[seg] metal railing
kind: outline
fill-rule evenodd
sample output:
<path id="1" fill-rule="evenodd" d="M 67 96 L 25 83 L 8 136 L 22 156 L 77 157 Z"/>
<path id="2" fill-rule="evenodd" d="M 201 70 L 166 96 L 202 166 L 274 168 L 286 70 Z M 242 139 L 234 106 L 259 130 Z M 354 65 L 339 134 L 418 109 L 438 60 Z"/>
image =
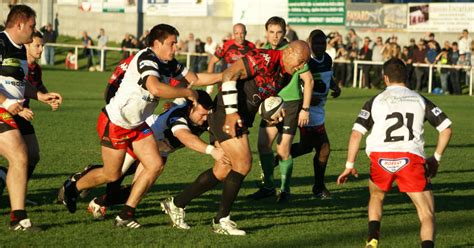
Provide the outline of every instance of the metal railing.
<path id="1" fill-rule="evenodd" d="M 123 49 L 120 47 L 105 47 L 91 46 L 85 47 L 82 45 L 63 44 L 57 43 L 47 43 L 46 42 L 45 47 L 49 46 L 52 47 L 73 48 L 74 49 L 75 61 L 75 70 L 78 70 L 79 50 L 80 49 L 88 49 L 99 50 L 101 55 L 100 58 L 100 71 L 104 71 L 105 59 L 105 51 L 126 51 L 131 53 L 139 51 L 139 49 L 133 48 L 127 48 Z M 189 69 L 190 66 L 191 56 L 206 56 L 207 58 L 208 54 L 206 53 L 197 53 L 181 52 L 177 52 L 177 55 L 185 55 L 186 57 L 186 65 Z"/>
<path id="2" fill-rule="evenodd" d="M 433 64 L 417 63 L 413 63 L 412 66 L 415 67 L 425 67 L 429 68 L 428 83 L 428 93 L 432 93 L 433 75 L 433 68 L 437 68 L 460 69 L 464 69 L 469 72 L 470 77 L 469 78 L 469 95 L 472 96 L 473 92 L 473 83 L 474 67 L 465 65 L 449 65 Z M 362 88 L 362 72 L 358 78 L 359 70 L 359 65 L 383 65 L 385 62 L 368 61 L 362 60 L 352 60 L 354 61 L 337 59 L 333 63 L 339 63 L 352 64 L 354 65 L 353 72 L 353 87 L 355 88 L 357 87 Z"/>

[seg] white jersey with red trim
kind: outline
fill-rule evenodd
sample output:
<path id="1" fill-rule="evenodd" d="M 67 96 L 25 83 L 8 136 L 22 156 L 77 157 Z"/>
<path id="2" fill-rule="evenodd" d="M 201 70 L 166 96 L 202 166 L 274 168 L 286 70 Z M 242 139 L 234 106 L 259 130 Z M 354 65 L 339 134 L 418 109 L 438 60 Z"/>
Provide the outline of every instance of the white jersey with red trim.
<path id="1" fill-rule="evenodd" d="M 110 101 L 105 108 L 110 119 L 114 124 L 126 129 L 132 129 L 141 125 L 145 120 L 149 116 L 153 113 L 159 101 L 159 97 L 156 97 L 149 92 L 146 87 L 146 81 L 149 76 L 157 77 L 161 83 L 169 84 L 172 77 L 178 80 L 184 77 L 188 72 L 187 68 L 180 64 L 174 59 L 170 61 L 163 61 L 158 58 L 150 48 L 145 48 L 137 53 L 130 63 L 125 74 L 121 84 L 115 96 Z"/>
<path id="2" fill-rule="evenodd" d="M 366 152 L 369 156 L 371 152 L 409 152 L 424 157 L 424 121 L 426 120 L 440 132 L 449 127 L 452 123 L 442 110 L 426 98 L 411 90 L 402 86 L 389 86 L 382 92 L 365 103 L 356 120 L 353 129 L 364 134 L 369 130 L 372 129 L 366 141 Z"/>

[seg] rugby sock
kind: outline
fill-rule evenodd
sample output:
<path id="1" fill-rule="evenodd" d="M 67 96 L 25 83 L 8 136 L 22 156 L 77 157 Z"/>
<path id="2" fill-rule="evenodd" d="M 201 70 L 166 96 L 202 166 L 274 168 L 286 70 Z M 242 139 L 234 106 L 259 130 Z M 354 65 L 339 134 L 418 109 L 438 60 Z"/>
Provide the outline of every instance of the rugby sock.
<path id="1" fill-rule="evenodd" d="M 430 240 L 424 240 L 426 241 L 422 241 L 421 247 L 424 248 L 434 248 L 434 242 Z"/>
<path id="2" fill-rule="evenodd" d="M 174 203 L 177 207 L 184 208 L 188 204 L 195 198 L 215 187 L 220 181 L 216 177 L 213 172 L 212 168 L 205 171 L 196 178 L 196 180 L 185 188 L 184 191 L 174 198 Z"/>
<path id="3" fill-rule="evenodd" d="M 314 173 L 314 178 L 315 182 L 314 184 L 317 189 L 324 189 L 324 178 L 327 165 L 327 163 L 325 162 L 319 161 L 318 157 L 315 156 L 314 159 L 313 165 Z"/>
<path id="4" fill-rule="evenodd" d="M 231 170 L 227 176 L 223 183 L 223 190 L 222 197 L 218 212 L 215 218 L 215 223 L 219 223 L 220 219 L 228 216 L 230 212 L 231 207 L 235 199 L 236 198 L 241 187 L 242 181 L 244 180 L 245 176 L 233 170 Z"/>
<path id="5" fill-rule="evenodd" d="M 369 230 L 368 237 L 368 241 L 370 241 L 372 239 L 379 239 L 380 231 L 380 221 L 369 221 L 368 226 Z"/>
<path id="6" fill-rule="evenodd" d="M 260 162 L 263 172 L 264 176 L 263 181 L 263 187 L 265 188 L 272 189 L 275 187 L 274 184 L 274 172 L 275 162 L 273 153 L 267 153 L 263 154 L 259 154 Z"/>
<path id="7" fill-rule="evenodd" d="M 68 195 L 72 195 L 75 196 L 79 195 L 79 192 L 76 185 L 77 181 L 74 181 L 70 180 L 70 184 L 66 187 L 65 186 L 65 191 L 66 191 Z"/>
<path id="8" fill-rule="evenodd" d="M 293 160 L 291 156 L 286 160 L 281 160 L 279 161 L 281 177 L 281 191 L 283 191 L 289 193 L 290 191 L 290 181 L 292 173 L 293 167 Z"/>
<path id="9" fill-rule="evenodd" d="M 135 208 L 132 207 L 127 205 L 124 205 L 119 215 L 119 217 L 123 220 L 129 219 L 133 219 L 133 218 L 135 214 Z"/>
<path id="10" fill-rule="evenodd" d="M 26 219 L 27 219 L 27 215 L 26 210 L 13 210 L 15 211 L 11 211 L 10 218 L 10 223 L 12 226 L 18 224 L 21 220 Z"/>

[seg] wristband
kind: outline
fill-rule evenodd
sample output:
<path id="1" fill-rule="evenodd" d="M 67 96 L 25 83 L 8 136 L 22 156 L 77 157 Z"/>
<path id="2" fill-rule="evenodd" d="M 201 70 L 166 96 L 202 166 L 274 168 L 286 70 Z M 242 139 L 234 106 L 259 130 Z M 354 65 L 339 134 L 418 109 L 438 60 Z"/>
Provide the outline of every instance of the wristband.
<path id="1" fill-rule="evenodd" d="M 215 147 L 211 145 L 208 145 L 205 150 L 205 153 L 209 155 L 211 154 Z"/>
<path id="2" fill-rule="evenodd" d="M 347 161 L 345 167 L 348 169 L 353 169 L 354 167 L 354 163 L 352 162 Z"/>
<path id="3" fill-rule="evenodd" d="M 5 109 L 8 110 L 9 107 L 16 103 L 18 103 L 20 102 L 16 99 L 9 99 L 7 98 L 2 104 Z"/>
<path id="4" fill-rule="evenodd" d="M 221 90 L 226 114 L 230 114 L 238 112 L 238 97 L 236 85 L 238 83 L 235 81 L 227 81 L 222 83 L 222 85 Z"/>
<path id="5" fill-rule="evenodd" d="M 437 162 L 440 162 L 442 155 L 438 154 L 439 153 L 434 152 L 433 157 L 434 155 L 435 160 L 437 160 Z"/>

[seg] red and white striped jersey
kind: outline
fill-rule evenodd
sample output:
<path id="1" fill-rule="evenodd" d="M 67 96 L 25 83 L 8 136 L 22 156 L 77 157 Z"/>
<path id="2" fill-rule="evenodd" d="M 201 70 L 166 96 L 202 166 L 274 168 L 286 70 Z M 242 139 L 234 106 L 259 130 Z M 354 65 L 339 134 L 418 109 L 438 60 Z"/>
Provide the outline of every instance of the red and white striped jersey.
<path id="1" fill-rule="evenodd" d="M 352 129 L 364 134 L 371 129 L 371 132 L 367 138 L 366 143 L 366 152 L 369 156 L 371 152 L 409 152 L 424 157 L 424 121 L 426 120 L 440 132 L 449 127 L 452 123 L 442 110 L 426 98 L 411 90 L 406 87 L 400 86 L 389 86 L 382 92 L 365 103 L 358 116 Z"/>

